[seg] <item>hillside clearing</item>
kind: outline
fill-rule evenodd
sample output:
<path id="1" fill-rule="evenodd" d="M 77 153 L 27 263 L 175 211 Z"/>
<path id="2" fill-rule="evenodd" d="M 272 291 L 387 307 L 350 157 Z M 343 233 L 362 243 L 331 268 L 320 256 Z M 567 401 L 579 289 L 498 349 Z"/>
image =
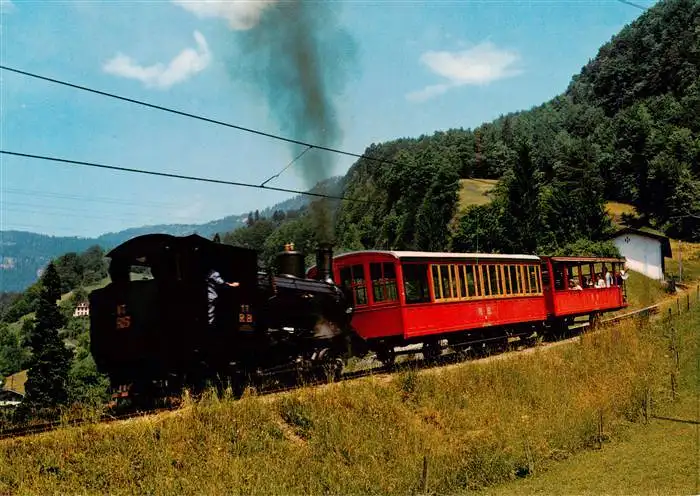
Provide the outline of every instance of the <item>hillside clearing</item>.
<path id="1" fill-rule="evenodd" d="M 462 179 L 458 182 L 460 183 L 458 206 L 457 211 L 462 211 L 468 207 L 474 205 L 481 205 L 489 203 L 491 200 L 489 194 L 497 184 L 499 180 L 487 179 Z"/>
<path id="2" fill-rule="evenodd" d="M 618 227 L 623 227 L 622 220 L 623 213 L 625 215 L 636 216 L 637 214 L 636 208 L 632 205 L 624 203 L 613 201 L 608 201 L 605 205 L 605 209 L 608 214 L 611 218 L 614 225 Z"/>

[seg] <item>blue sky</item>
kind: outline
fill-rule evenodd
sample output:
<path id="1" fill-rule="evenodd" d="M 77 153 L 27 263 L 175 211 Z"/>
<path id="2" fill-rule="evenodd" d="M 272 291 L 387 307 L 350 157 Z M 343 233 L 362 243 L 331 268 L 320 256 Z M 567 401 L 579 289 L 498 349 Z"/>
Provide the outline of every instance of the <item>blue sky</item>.
<path id="1" fill-rule="evenodd" d="M 470 128 L 503 114 L 537 105 L 560 93 L 603 43 L 643 12 L 615 0 L 587 1 L 488 1 L 363 1 L 333 2 L 340 25 L 352 35 L 356 51 L 341 94 L 335 99 L 338 122 L 343 134 L 336 147 L 361 154 L 371 143 L 458 127 Z M 241 77 L 239 35 L 252 32 L 275 7 L 274 2 L 194 2 L 189 0 L 130 2 L 0 0 L 0 54 L 3 65 L 273 133 L 284 134 L 262 95 Z M 285 143 L 87 93 L 1 70 L 0 138 L 6 150 L 259 184 L 286 165 L 303 147 L 294 148 Z M 0 154 L 0 229 L 19 229 L 58 235 L 92 236 L 144 224 L 202 222 L 274 204 L 289 194 L 60 165 Z M 312 154 L 320 154 L 339 175 L 353 163 L 353 158 L 312 150 L 270 185 L 303 190 L 307 187 L 300 172 Z M 638 0 L 638 4 L 651 7 L 652 1 Z"/>

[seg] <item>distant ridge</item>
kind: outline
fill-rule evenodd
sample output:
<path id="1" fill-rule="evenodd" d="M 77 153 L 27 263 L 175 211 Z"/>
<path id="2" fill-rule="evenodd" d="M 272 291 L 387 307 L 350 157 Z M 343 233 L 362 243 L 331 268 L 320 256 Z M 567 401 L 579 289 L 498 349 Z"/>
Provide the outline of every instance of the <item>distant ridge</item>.
<path id="1" fill-rule="evenodd" d="M 94 245 L 98 245 L 107 250 L 129 239 L 140 235 L 157 232 L 180 236 L 196 233 L 202 236 L 211 238 L 217 232 L 221 234 L 232 231 L 245 225 L 249 211 L 200 224 L 163 224 L 135 227 L 116 232 L 109 232 L 94 238 L 71 236 L 53 236 L 25 231 L 14 230 L 0 231 L 0 292 L 22 291 L 38 279 L 41 269 L 51 260 L 68 252 L 81 252 Z M 259 211 L 261 216 L 270 217 L 276 211 L 288 211 L 297 210 L 306 206 L 312 201 L 313 197 L 298 195 Z M 336 176 L 322 182 L 310 190 L 312 192 L 324 187 L 332 189 L 335 193 L 342 188 L 342 177 Z"/>

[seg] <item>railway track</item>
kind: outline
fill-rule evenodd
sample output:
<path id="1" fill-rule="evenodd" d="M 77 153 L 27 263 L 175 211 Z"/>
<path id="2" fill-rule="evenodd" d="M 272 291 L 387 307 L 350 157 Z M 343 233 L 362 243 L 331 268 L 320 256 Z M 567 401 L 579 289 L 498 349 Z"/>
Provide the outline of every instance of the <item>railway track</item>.
<path id="1" fill-rule="evenodd" d="M 509 356 L 513 353 L 523 353 L 537 348 L 538 346 L 525 346 L 522 350 L 513 349 L 510 342 L 500 353 L 486 355 L 482 354 L 472 357 L 458 351 L 427 359 L 409 359 L 390 365 L 381 365 L 343 374 L 337 382 L 345 382 L 379 374 L 394 374 L 408 369 L 421 370 L 441 367 L 464 362 L 470 358 L 478 360 L 500 357 Z M 119 414 L 104 414 L 98 420 L 92 419 L 79 419 L 51 422 L 0 430 L 0 440 L 19 438 L 37 434 L 50 432 L 61 428 L 93 424 L 102 424 L 154 415 L 179 409 L 180 405 L 176 404 L 171 406 L 153 408 Z M 646 318 L 659 313 L 661 304 L 655 304 L 641 309 L 598 321 L 598 326 L 603 328 L 627 320 L 637 317 Z M 320 378 L 302 384 L 262 387 L 256 392 L 260 396 L 265 396 L 293 391 L 304 387 L 315 387 L 328 384 L 328 380 Z M 589 322 L 569 327 L 569 337 L 550 342 L 544 346 L 548 347 L 565 344 L 575 338 L 580 332 L 589 327 Z M 411 350 L 407 354 L 421 354 L 421 347 Z"/>

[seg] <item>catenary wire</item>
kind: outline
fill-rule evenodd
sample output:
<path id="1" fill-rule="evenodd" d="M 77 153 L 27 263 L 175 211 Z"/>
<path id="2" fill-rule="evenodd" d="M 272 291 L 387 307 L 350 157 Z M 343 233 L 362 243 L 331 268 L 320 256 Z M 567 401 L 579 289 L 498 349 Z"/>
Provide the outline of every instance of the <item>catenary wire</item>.
<path id="1" fill-rule="evenodd" d="M 646 10 L 648 9 L 645 7 L 630 1 L 626 0 L 617 0 L 621 3 L 635 7 L 641 10 L 647 11 Z"/>
<path id="2" fill-rule="evenodd" d="M 126 97 L 112 93 L 95 89 L 61 80 L 14 68 L 3 65 L 0 65 L 0 69 L 45 81 L 116 99 L 162 111 L 207 122 L 274 139 L 318 149 L 330 152 L 383 163 L 402 166 L 405 165 L 394 161 L 368 156 L 364 154 L 359 154 L 317 144 L 310 143 L 230 123 L 179 110 L 146 102 L 141 100 Z"/>
<path id="3" fill-rule="evenodd" d="M 328 199 L 340 200 L 371 204 L 380 202 L 375 201 L 344 197 L 284 188 L 263 186 L 254 184 L 211 178 L 153 171 L 102 164 L 91 162 L 73 160 L 50 156 L 30 154 L 5 150 L 0 150 L 0 154 L 16 156 L 54 162 L 126 172 L 188 180 L 259 189 L 284 192 L 302 195 L 318 197 Z"/>

